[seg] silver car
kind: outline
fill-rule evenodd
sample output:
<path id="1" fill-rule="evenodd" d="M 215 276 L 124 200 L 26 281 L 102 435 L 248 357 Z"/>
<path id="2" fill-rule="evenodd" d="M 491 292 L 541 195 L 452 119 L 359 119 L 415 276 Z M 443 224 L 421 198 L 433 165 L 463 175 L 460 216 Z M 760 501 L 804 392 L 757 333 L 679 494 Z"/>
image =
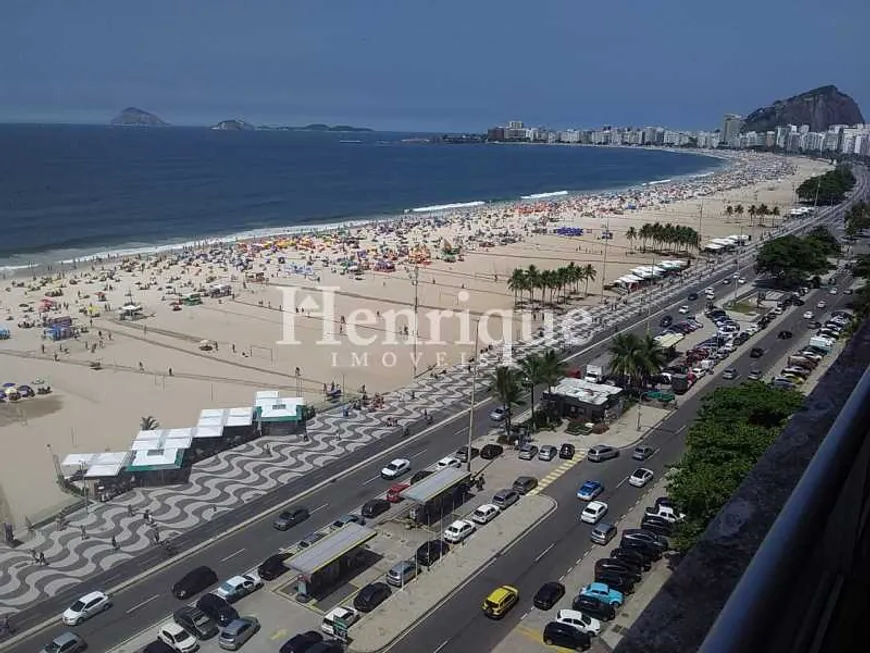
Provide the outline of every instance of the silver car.
<path id="1" fill-rule="evenodd" d="M 419 568 L 415 560 L 408 559 L 400 562 L 393 566 L 386 574 L 386 580 L 388 584 L 397 587 L 402 587 L 418 575 Z"/>
<path id="2" fill-rule="evenodd" d="M 524 460 L 533 460 L 538 454 L 538 447 L 534 445 L 523 445 L 519 453 L 519 459 Z"/>
<path id="3" fill-rule="evenodd" d="M 221 630 L 218 642 L 221 649 L 235 651 L 242 647 L 260 628 L 260 622 L 254 617 L 241 617 L 231 622 Z"/>
<path id="4" fill-rule="evenodd" d="M 65 632 L 55 638 L 41 649 L 41 653 L 77 653 L 85 650 L 87 645 L 83 639 L 77 635 L 71 632 Z"/>
<path id="5" fill-rule="evenodd" d="M 538 456 L 539 460 L 544 461 L 551 461 L 557 457 L 558 451 L 556 447 L 551 445 L 546 445 L 541 447 Z"/>
<path id="6" fill-rule="evenodd" d="M 602 462 L 617 457 L 619 454 L 619 450 L 612 446 L 603 444 L 592 446 L 587 455 L 587 459 L 591 462 Z"/>

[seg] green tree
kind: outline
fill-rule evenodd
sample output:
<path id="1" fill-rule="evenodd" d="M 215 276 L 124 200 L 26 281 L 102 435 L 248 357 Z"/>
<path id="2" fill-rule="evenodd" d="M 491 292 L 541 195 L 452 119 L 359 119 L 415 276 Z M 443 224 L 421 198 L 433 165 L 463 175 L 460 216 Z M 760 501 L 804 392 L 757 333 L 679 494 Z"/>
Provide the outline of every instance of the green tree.
<path id="1" fill-rule="evenodd" d="M 587 264 L 582 269 L 582 278 L 585 282 L 584 298 L 588 296 L 589 286 L 589 282 L 595 280 L 597 276 L 597 269 L 591 264 Z"/>
<path id="2" fill-rule="evenodd" d="M 521 391 L 521 380 L 519 371 L 516 367 L 502 366 L 498 366 L 494 371 L 491 380 L 492 392 L 501 405 L 505 410 L 505 432 L 509 435 L 511 430 L 513 407 L 520 403 Z"/>
<path id="3" fill-rule="evenodd" d="M 525 271 L 518 268 L 513 271 L 507 282 L 508 288 L 510 290 L 514 293 L 514 307 L 518 304 L 519 295 L 527 289 L 527 275 Z"/>
<path id="4" fill-rule="evenodd" d="M 802 238 L 792 235 L 771 240 L 762 245 L 756 257 L 755 270 L 760 274 L 768 274 L 774 277 L 778 284 L 784 287 L 792 287 L 805 282 L 808 277 L 825 273 L 832 267 L 828 259 L 828 253 L 823 247 L 819 247 L 819 242 L 824 242 L 811 238 Z"/>
<path id="5" fill-rule="evenodd" d="M 161 427 L 158 420 L 149 414 L 148 416 L 143 416 L 140 420 L 140 431 L 146 431 L 155 430 Z"/>
<path id="6" fill-rule="evenodd" d="M 547 387 L 549 392 L 552 393 L 553 387 L 559 383 L 566 375 L 567 366 L 560 358 L 556 351 L 552 349 L 548 349 L 542 357 L 541 368 L 541 380 Z"/>
<path id="7" fill-rule="evenodd" d="M 649 382 L 650 378 L 660 372 L 665 363 L 665 353 L 655 341 L 653 337 L 648 335 L 643 338 L 631 333 L 620 333 L 613 336 L 609 350 L 611 356 L 608 366 L 608 371 L 613 375 L 624 378 L 630 387 L 637 387 Z"/>
<path id="8" fill-rule="evenodd" d="M 535 392 L 536 386 L 546 382 L 546 370 L 543 355 L 533 353 L 528 355 L 519 361 L 519 369 L 522 378 L 529 390 L 530 398 L 530 407 L 534 415 L 535 403 Z"/>

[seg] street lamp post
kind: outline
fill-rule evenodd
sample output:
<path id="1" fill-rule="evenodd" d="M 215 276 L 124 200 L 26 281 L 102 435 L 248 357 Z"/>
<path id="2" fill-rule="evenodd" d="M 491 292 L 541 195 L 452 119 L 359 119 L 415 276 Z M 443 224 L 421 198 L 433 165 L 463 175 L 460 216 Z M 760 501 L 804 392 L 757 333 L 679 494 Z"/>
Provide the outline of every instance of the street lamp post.
<path id="1" fill-rule="evenodd" d="M 474 423 L 474 413 L 476 386 L 479 358 L 479 321 L 474 321 L 475 333 L 475 338 L 474 361 L 472 372 L 472 379 L 470 397 L 467 449 L 466 453 L 467 457 L 466 466 L 467 471 L 471 474 L 472 447 L 472 443 Z"/>

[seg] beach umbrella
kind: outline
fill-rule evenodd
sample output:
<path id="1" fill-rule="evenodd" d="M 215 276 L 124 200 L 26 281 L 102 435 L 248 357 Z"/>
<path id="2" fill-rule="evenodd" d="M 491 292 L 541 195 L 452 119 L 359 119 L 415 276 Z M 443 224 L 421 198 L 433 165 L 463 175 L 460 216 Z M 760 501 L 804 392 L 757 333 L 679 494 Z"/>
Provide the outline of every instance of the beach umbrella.
<path id="1" fill-rule="evenodd" d="M 4 389 L 9 388 L 14 388 L 16 387 L 16 383 L 10 382 L 6 382 L 8 383 L 4 383 L 2 386 Z"/>

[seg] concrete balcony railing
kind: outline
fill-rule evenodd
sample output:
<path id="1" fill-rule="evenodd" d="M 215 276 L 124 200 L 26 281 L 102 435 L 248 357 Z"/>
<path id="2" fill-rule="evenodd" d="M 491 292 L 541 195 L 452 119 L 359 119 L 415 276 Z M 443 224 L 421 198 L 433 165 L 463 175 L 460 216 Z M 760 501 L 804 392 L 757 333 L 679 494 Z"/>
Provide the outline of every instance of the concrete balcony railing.
<path id="1" fill-rule="evenodd" d="M 870 618 L 870 377 L 870 324 L 865 322 L 807 399 L 804 409 L 794 417 L 706 531 L 701 541 L 680 563 L 674 573 L 617 646 L 616 653 L 763 653 L 839 652 L 866 648 L 866 623 Z"/>

